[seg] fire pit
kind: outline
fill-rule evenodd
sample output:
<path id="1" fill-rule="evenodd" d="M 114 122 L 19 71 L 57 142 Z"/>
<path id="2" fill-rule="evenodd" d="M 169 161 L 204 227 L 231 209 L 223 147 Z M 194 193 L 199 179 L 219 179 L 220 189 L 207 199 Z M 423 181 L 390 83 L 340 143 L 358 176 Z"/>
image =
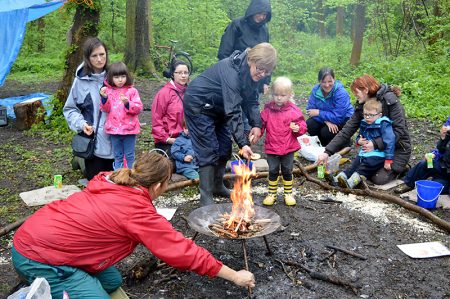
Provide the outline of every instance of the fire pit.
<path id="1" fill-rule="evenodd" d="M 279 228 L 281 224 L 279 215 L 271 210 L 253 204 L 251 188 L 251 179 L 256 169 L 251 170 L 248 164 L 242 163 L 238 163 L 233 170 L 237 175 L 231 195 L 232 203 L 216 204 L 201 207 L 191 212 L 188 218 L 188 224 L 196 233 L 193 238 L 194 240 L 198 233 L 221 238 L 241 240 L 246 271 L 248 268 L 248 263 L 246 247 L 246 239 L 258 237 L 263 237 L 267 250 L 268 254 L 272 255 L 266 236 Z M 249 297 L 252 289 L 248 288 Z"/>
<path id="2" fill-rule="evenodd" d="M 261 223 L 262 229 L 250 234 L 239 234 L 235 237 L 225 234 L 221 234 L 211 228 L 211 225 L 220 223 L 220 219 L 223 219 L 223 215 L 226 215 L 232 211 L 232 203 L 225 203 L 223 204 L 215 204 L 202 207 L 192 211 L 188 217 L 188 222 L 190 227 L 197 232 L 207 235 L 229 239 L 246 239 L 265 236 L 273 232 L 279 228 L 281 224 L 279 215 L 272 211 L 266 208 L 258 206 L 254 206 L 255 214 L 252 220 L 255 223 Z"/>

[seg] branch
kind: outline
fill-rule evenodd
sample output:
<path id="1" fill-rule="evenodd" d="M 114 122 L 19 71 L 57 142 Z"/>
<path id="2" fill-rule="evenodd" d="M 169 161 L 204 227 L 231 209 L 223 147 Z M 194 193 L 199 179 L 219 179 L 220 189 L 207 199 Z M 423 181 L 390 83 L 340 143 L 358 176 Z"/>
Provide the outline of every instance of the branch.
<path id="1" fill-rule="evenodd" d="M 303 175 L 307 180 L 317 184 L 326 190 L 331 190 L 340 192 L 348 194 L 352 194 L 360 196 L 368 196 L 386 201 L 397 204 L 408 210 L 412 211 L 419 214 L 423 216 L 441 228 L 450 233 L 450 223 L 436 216 L 429 211 L 417 205 L 409 203 L 399 197 L 383 192 L 378 191 L 374 191 L 370 189 L 366 186 L 364 190 L 358 189 L 351 189 L 336 187 L 334 187 L 324 182 L 309 175 L 304 167 L 296 160 L 295 163 L 299 168 Z"/>

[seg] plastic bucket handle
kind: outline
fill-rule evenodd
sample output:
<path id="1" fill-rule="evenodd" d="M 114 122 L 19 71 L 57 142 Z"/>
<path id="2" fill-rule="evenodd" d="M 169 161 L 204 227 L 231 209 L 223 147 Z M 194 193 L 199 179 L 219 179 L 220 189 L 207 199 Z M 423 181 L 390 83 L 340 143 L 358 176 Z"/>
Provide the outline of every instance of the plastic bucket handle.
<path id="1" fill-rule="evenodd" d="M 417 195 L 422 201 L 427 202 L 432 202 L 436 200 L 438 198 L 444 187 L 441 183 L 436 182 L 432 181 L 428 181 L 424 180 L 426 181 L 417 181 L 415 182 L 417 193 Z M 420 195 L 419 188 L 424 189 L 422 188 L 435 189 L 440 189 L 436 196 L 435 196 L 431 199 L 425 199 Z M 428 182 L 425 184 L 430 184 L 430 182 L 437 184 L 434 186 L 428 186 L 421 184 L 424 182 Z M 439 186 L 440 184 L 440 188 Z"/>

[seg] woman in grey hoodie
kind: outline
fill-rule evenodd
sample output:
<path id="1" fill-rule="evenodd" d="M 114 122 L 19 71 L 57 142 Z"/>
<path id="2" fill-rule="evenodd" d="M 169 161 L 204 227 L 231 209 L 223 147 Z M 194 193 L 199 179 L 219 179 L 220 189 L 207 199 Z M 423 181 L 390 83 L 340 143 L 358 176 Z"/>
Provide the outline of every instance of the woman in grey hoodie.
<path id="1" fill-rule="evenodd" d="M 107 113 L 102 113 L 99 120 L 100 99 L 100 95 L 99 91 L 103 84 L 105 78 L 108 59 L 108 54 L 106 45 L 99 38 L 93 37 L 87 39 L 83 47 L 83 62 L 77 69 L 70 93 L 62 110 L 70 129 L 78 133 L 93 137 L 93 133 L 96 133 L 96 145 L 93 159 L 85 159 L 85 176 L 89 181 L 97 174 L 102 171 L 112 171 L 114 159 L 111 142 L 109 136 L 104 131 L 104 124 L 107 117 Z M 98 121 L 98 130 L 94 132 Z"/>

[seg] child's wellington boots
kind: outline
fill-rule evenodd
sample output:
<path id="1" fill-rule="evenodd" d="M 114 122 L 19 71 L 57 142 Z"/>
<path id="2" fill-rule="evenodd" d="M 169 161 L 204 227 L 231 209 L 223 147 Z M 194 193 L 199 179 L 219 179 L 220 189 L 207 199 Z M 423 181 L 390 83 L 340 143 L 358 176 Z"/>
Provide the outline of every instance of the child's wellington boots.
<path id="1" fill-rule="evenodd" d="M 269 182 L 268 190 L 269 188 L 269 193 L 265 198 L 263 201 L 263 205 L 271 206 L 272 205 L 275 203 L 277 195 L 278 182 L 278 178 L 274 181 L 270 181 L 272 180 L 267 181 Z"/>
<path id="2" fill-rule="evenodd" d="M 344 188 L 352 189 L 358 185 L 361 181 L 361 176 L 356 172 L 354 172 L 347 180 L 343 177 L 338 177 L 338 181 L 340 186 Z"/>
<path id="3" fill-rule="evenodd" d="M 296 205 L 296 201 L 292 194 L 292 192 L 293 180 L 287 181 L 283 179 L 284 192 L 284 196 L 285 204 L 289 206 L 291 206 Z"/>

